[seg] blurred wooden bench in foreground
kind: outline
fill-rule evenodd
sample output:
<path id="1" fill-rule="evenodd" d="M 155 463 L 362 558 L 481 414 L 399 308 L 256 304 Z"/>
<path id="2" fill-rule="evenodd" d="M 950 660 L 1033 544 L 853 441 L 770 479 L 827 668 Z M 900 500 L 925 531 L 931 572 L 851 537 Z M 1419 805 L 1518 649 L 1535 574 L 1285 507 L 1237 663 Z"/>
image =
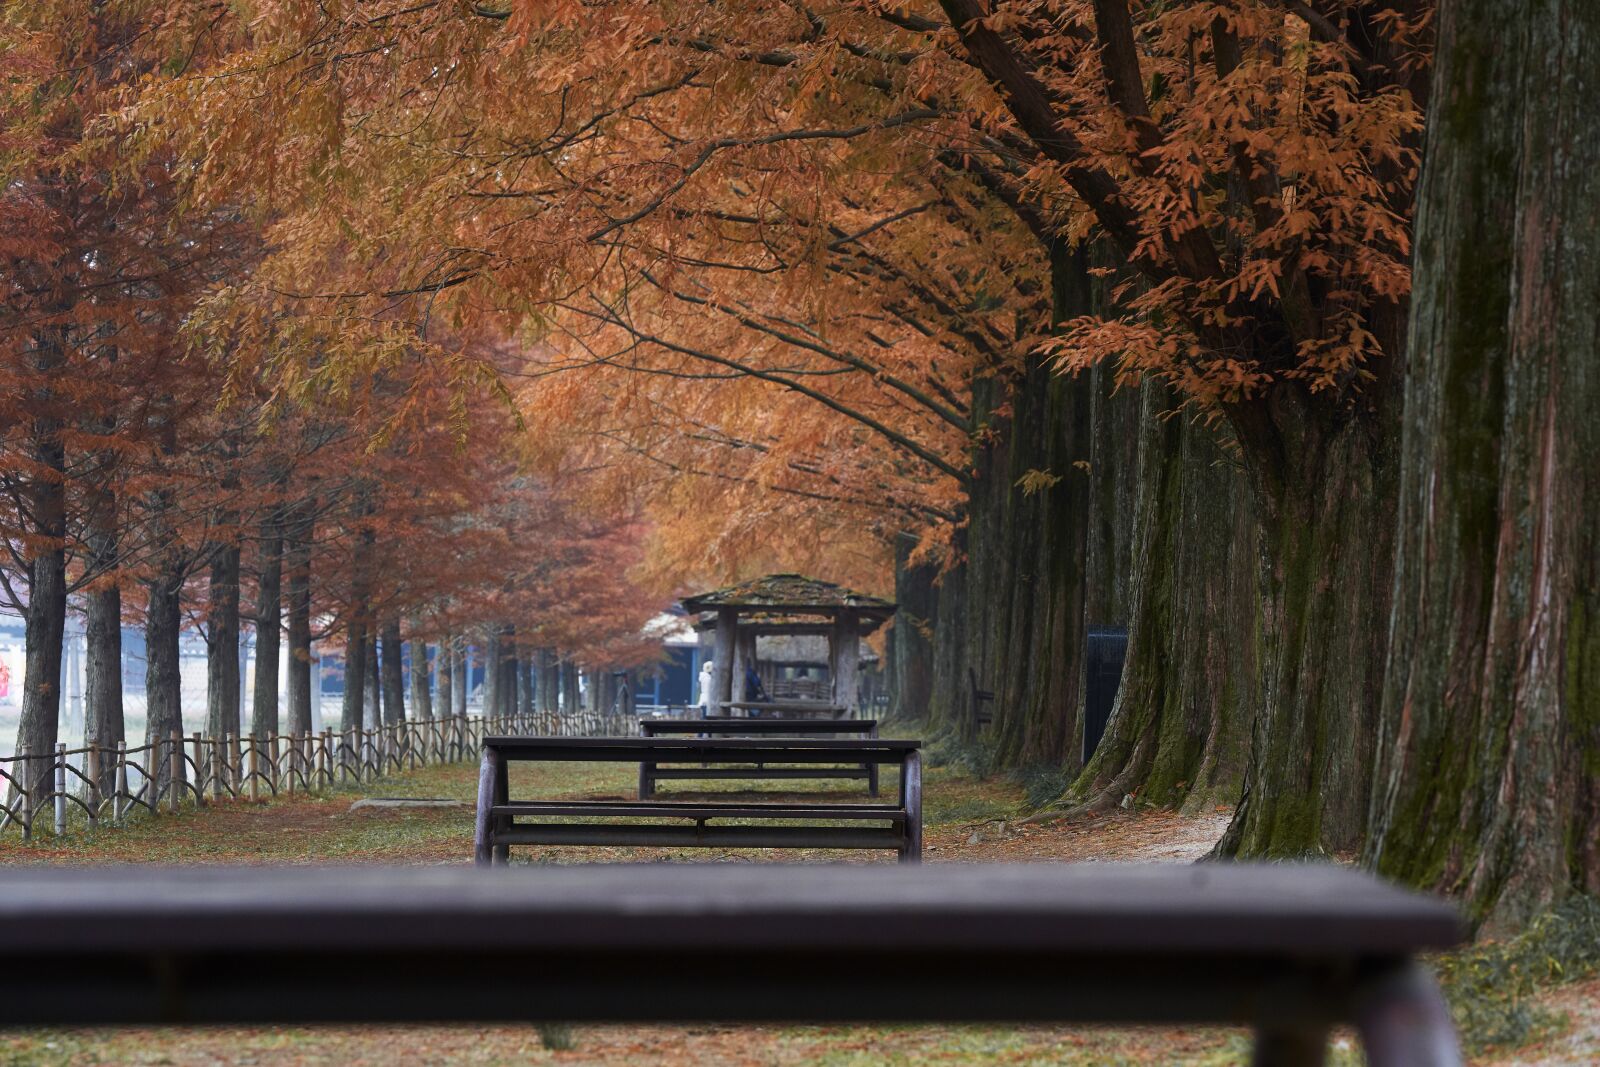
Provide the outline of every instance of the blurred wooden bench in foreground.
<path id="1" fill-rule="evenodd" d="M 1445 1006 L 1414 953 L 1454 946 L 1462 931 L 1453 908 L 1343 869 L 1305 866 L 942 865 L 673 865 L 507 868 L 13 868 L 0 873 L 0 1025 L 64 1024 L 488 1021 L 994 1021 L 1224 1023 L 1254 1027 L 1261 1064 L 1318 1063 L 1330 1025 L 1357 1024 L 1374 1066 L 1436 1067 L 1460 1062 Z"/>

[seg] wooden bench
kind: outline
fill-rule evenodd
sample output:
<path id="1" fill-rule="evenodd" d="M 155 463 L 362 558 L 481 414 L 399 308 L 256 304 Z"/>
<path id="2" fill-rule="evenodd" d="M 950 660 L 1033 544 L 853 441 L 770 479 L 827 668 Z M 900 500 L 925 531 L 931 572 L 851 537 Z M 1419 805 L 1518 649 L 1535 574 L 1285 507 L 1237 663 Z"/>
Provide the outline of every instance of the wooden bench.
<path id="1" fill-rule="evenodd" d="M 878 722 L 874 719 L 753 719 L 720 716 L 696 719 L 674 720 L 639 719 L 641 736 L 686 735 L 722 736 L 774 736 L 862 734 L 876 739 Z M 782 767 L 763 769 L 758 774 L 737 768 L 700 768 L 677 766 L 662 768 L 647 763 L 640 765 L 638 794 L 641 800 L 655 796 L 657 782 L 663 780 L 751 778 L 761 777 L 782 780 L 807 779 L 866 779 L 871 797 L 879 796 L 879 763 L 868 763 L 847 767 Z"/>
<path id="2" fill-rule="evenodd" d="M 1345 869 L 1316 865 L 863 865 L 561 865 L 487 870 L 466 867 L 312 868 L 0 868 L 0 1025 L 213 1024 L 255 1025 L 336 1022 L 991 1022 L 1232 1024 L 1256 1029 L 1258 1065 L 1320 1064 L 1329 1026 L 1355 1023 L 1373 1067 L 1454 1067 L 1460 1060 L 1446 1007 L 1413 954 L 1456 946 L 1463 930 L 1453 907 Z"/>
<path id="3" fill-rule="evenodd" d="M 506 863 L 511 845 L 619 845 L 624 846 L 894 849 L 902 862 L 919 862 L 922 848 L 920 742 L 914 740 L 779 738 L 561 738 L 485 737 L 482 746 L 474 854 L 478 864 Z M 831 764 L 897 764 L 900 768 L 899 800 L 894 804 L 764 803 L 567 800 L 561 801 L 513 800 L 509 795 L 508 764 L 515 762 L 619 762 L 643 765 L 682 764 L 728 765 L 797 764 L 815 774 L 818 767 Z M 553 822 L 549 819 L 584 819 L 580 822 Z M 773 767 L 754 773 L 768 777 Z"/>
<path id="4" fill-rule="evenodd" d="M 993 703 L 996 695 L 993 690 L 980 689 L 974 667 L 968 667 L 971 707 L 975 725 L 980 728 L 991 724 L 993 717 Z"/>

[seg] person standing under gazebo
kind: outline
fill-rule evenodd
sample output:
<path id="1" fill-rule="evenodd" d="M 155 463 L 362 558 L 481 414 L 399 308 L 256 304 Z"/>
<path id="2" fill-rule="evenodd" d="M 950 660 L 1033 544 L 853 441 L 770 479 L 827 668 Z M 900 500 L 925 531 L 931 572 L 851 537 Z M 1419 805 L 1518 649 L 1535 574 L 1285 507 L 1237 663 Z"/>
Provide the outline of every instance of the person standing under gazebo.
<path id="1" fill-rule="evenodd" d="M 714 715 L 717 701 L 713 695 L 714 681 L 714 663 L 713 659 L 707 659 L 702 665 L 698 679 L 698 705 L 701 709 L 700 713 L 702 717 L 709 717 Z"/>

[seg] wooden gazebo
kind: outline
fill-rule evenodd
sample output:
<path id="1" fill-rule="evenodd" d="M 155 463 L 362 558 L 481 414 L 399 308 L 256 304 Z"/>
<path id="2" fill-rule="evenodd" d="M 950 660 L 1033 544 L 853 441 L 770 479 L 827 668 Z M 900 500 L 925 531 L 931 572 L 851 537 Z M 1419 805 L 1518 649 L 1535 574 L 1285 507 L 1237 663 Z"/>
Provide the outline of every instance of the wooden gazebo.
<path id="1" fill-rule="evenodd" d="M 894 602 L 854 591 L 836 584 L 796 574 L 774 574 L 683 599 L 683 607 L 696 619 L 697 629 L 714 629 L 713 714 L 735 714 L 753 711 L 770 711 L 786 715 L 818 714 L 839 717 L 850 715 L 857 708 L 857 673 L 861 637 L 874 631 L 895 614 Z M 745 699 L 745 665 L 756 661 L 756 643 L 759 636 L 816 635 L 827 637 L 831 699 L 756 702 Z"/>

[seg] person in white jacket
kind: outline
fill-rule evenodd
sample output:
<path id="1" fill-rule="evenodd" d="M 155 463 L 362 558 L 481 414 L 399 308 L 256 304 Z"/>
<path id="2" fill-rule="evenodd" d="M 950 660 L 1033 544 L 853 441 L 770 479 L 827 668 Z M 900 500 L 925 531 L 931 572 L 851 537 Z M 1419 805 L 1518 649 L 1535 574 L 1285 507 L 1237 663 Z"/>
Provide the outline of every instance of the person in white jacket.
<path id="1" fill-rule="evenodd" d="M 708 659 L 702 665 L 699 676 L 698 703 L 702 717 L 714 715 L 716 702 L 712 694 L 714 684 L 714 661 Z"/>

